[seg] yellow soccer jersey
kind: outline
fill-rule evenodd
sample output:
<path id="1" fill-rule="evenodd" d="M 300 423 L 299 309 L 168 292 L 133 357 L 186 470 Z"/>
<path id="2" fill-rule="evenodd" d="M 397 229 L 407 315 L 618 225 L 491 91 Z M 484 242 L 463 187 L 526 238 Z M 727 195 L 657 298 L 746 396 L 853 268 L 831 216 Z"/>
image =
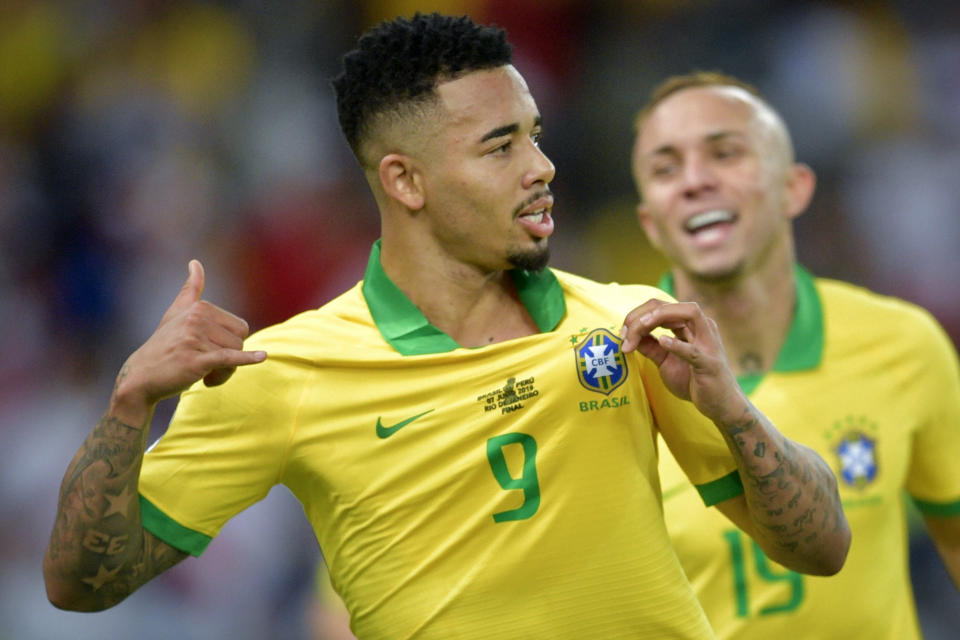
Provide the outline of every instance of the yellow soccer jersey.
<path id="1" fill-rule="evenodd" d="M 943 515 L 960 513 L 960 380 L 956 354 L 947 336 L 928 313 L 907 303 L 840 282 L 816 279 L 797 267 L 797 309 L 793 324 L 772 373 L 740 381 L 754 403 L 790 438 L 812 447 L 833 467 L 853 537 L 846 564 L 837 576 L 826 578 L 799 575 L 766 558 L 755 543 L 716 511 L 697 508 L 694 492 L 668 453 L 661 461 L 665 513 L 671 538 L 719 639 L 803 639 L 861 638 L 905 640 L 920 638 L 910 582 L 904 488 L 924 511 Z"/>
<path id="2" fill-rule="evenodd" d="M 665 389 L 654 366 L 636 353 L 622 354 L 618 332 L 627 310 L 663 292 L 650 287 L 602 285 L 561 272 L 513 273 L 519 294 L 543 333 L 479 348 L 462 348 L 432 326 L 383 273 L 376 244 L 363 282 L 329 304 L 251 336 L 245 348 L 267 350 L 266 362 L 239 369 L 225 386 L 208 389 L 199 384 L 184 394 L 167 432 L 145 456 L 140 486 L 145 527 L 169 543 L 197 555 L 230 517 L 264 497 L 274 484 L 284 483 L 302 503 L 330 567 L 332 583 L 350 611 L 352 629 L 359 638 L 489 639 L 712 638 L 712 632 L 671 548 L 663 521 L 657 467 L 657 432 L 661 433 L 709 504 L 742 492 L 734 461 L 715 426 Z"/>

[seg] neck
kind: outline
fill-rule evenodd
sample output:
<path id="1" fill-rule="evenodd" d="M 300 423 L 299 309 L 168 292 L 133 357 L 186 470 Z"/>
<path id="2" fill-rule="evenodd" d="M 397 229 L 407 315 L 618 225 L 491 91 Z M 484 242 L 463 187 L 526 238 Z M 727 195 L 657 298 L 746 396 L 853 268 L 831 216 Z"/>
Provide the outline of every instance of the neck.
<path id="1" fill-rule="evenodd" d="M 540 331 L 519 298 L 510 273 L 504 270 L 490 271 L 453 259 L 448 255 L 433 253 L 422 246 L 415 251 L 399 250 L 383 239 L 381 247 L 381 263 L 386 274 L 424 315 L 430 323 L 445 333 L 463 347 L 476 347 L 534 334 Z"/>
<path id="2" fill-rule="evenodd" d="M 733 371 L 737 375 L 765 373 L 772 368 L 785 341 L 793 320 L 796 301 L 796 293 L 792 259 L 777 266 L 722 281 L 707 281 L 696 278 L 678 269 L 673 270 L 677 299 L 696 301 L 708 316 L 716 321 Z"/>

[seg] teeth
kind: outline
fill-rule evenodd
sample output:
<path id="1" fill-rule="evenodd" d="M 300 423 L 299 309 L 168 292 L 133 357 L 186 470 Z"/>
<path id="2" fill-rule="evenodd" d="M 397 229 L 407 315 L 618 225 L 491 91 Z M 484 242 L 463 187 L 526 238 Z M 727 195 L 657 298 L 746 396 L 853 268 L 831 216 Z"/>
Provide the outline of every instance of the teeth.
<path id="1" fill-rule="evenodd" d="M 718 209 L 704 212 L 694 216 L 686 222 L 685 229 L 692 232 L 709 225 L 721 222 L 732 222 L 735 217 L 732 212 L 725 210 Z"/>
<path id="2" fill-rule="evenodd" d="M 545 211 L 542 209 L 537 211 L 525 214 L 521 217 L 527 218 L 535 223 L 541 222 L 544 216 Z"/>

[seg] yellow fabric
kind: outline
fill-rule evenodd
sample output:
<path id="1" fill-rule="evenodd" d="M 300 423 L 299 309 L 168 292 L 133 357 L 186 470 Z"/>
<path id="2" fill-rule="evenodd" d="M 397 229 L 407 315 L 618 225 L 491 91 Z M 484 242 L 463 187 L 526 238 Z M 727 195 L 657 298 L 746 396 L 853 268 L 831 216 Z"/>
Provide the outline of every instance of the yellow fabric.
<path id="1" fill-rule="evenodd" d="M 752 541 L 717 512 L 698 508 L 698 497 L 668 454 L 661 461 L 666 519 L 679 556 L 720 640 L 861 638 L 907 640 L 920 638 L 910 583 L 903 491 L 905 487 L 918 499 L 948 505 L 960 502 L 960 382 L 956 354 L 944 332 L 926 312 L 908 304 L 835 281 L 815 281 L 823 308 L 825 336 L 823 358 L 815 369 L 766 375 L 750 398 L 787 436 L 816 449 L 837 473 L 842 501 L 854 535 L 846 565 L 836 577 L 799 576 L 766 559 Z M 845 440 L 859 447 L 859 459 L 848 446 L 846 467 L 839 452 Z"/>
<path id="2" fill-rule="evenodd" d="M 716 427 L 665 390 L 655 369 L 636 353 L 626 355 L 627 374 L 612 391 L 596 391 L 583 384 L 575 346 L 601 328 L 616 336 L 627 310 L 662 292 L 649 287 L 604 285 L 558 272 L 568 311 L 554 331 L 474 349 L 459 348 L 443 353 L 401 357 L 380 336 L 358 286 L 319 310 L 307 312 L 249 338 L 245 348 L 267 350 L 267 362 L 239 369 L 226 385 L 211 390 L 198 385 L 184 394 L 167 432 L 145 458 L 140 487 L 143 496 L 181 527 L 213 537 L 230 517 L 263 497 L 274 483 L 284 483 L 302 502 L 330 567 L 332 583 L 351 613 L 353 632 L 360 638 L 572 638 L 709 638 L 713 636 L 671 549 L 662 520 L 656 452 L 657 428 L 676 446 L 695 448 L 697 455 L 685 455 L 688 475 L 700 485 L 735 471 L 734 462 Z M 378 438 L 378 422 L 388 435 Z"/>

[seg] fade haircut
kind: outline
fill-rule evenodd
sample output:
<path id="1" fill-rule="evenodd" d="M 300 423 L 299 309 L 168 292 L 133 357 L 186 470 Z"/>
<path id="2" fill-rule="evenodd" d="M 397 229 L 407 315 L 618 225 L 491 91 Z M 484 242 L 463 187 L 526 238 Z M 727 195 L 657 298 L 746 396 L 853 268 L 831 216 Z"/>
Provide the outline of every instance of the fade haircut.
<path id="1" fill-rule="evenodd" d="M 364 157 L 365 145 L 379 125 L 416 116 L 437 99 L 436 88 L 439 83 L 455 79 L 470 72 L 495 68 L 511 63 L 512 51 L 503 30 L 494 26 L 480 26 L 467 16 L 453 17 L 436 13 L 422 14 L 418 12 L 410 19 L 401 17 L 383 22 L 359 37 L 356 48 L 343 56 L 343 71 L 331 82 L 335 92 L 340 127 L 348 143 L 362 166 L 368 167 L 372 160 Z"/>

